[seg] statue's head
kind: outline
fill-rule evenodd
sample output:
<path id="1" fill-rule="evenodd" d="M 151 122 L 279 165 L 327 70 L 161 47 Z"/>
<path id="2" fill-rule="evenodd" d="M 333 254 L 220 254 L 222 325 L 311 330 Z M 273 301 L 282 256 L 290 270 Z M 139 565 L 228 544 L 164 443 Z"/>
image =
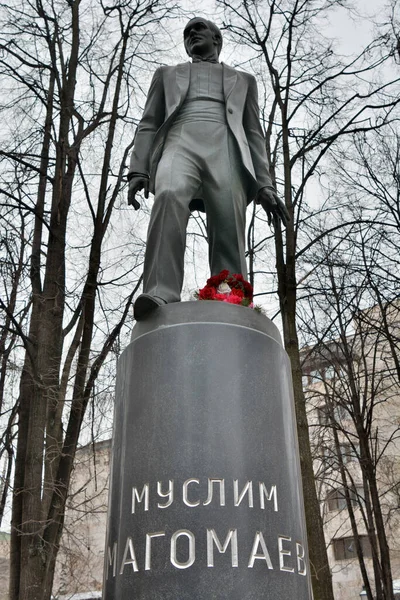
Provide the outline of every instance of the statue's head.
<path id="1" fill-rule="evenodd" d="M 204 18 L 196 17 L 189 21 L 184 30 L 184 43 L 187 54 L 193 58 L 193 55 L 208 56 L 214 53 L 217 59 L 222 49 L 222 34 L 218 27 L 212 22 Z"/>

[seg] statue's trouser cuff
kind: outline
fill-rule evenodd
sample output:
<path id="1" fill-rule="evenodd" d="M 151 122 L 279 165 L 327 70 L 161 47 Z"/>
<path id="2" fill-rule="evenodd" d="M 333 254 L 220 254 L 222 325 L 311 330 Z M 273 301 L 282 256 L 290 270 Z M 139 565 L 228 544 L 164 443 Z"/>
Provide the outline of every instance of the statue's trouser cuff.
<path id="1" fill-rule="evenodd" d="M 224 269 L 247 276 L 245 253 L 245 233 L 246 193 L 247 178 L 243 168 L 236 142 L 225 123 L 204 122 L 198 121 L 174 125 L 169 132 L 158 167 L 155 184 L 155 199 L 149 225 L 144 271 L 144 292 L 162 298 L 168 302 L 179 302 L 183 281 L 187 223 L 190 215 L 189 205 L 192 198 L 203 198 L 207 214 L 207 230 L 209 246 L 209 258 L 211 273 L 216 274 Z"/>

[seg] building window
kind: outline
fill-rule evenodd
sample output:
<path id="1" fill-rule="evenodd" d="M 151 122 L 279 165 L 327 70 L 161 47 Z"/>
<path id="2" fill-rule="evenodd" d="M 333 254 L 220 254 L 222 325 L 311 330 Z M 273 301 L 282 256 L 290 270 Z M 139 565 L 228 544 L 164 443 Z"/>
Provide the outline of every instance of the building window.
<path id="1" fill-rule="evenodd" d="M 345 538 L 334 539 L 333 542 L 334 555 L 336 560 L 344 560 L 357 558 L 356 545 L 353 537 L 349 537 Z M 359 538 L 361 545 L 361 547 L 364 558 L 372 558 L 372 552 L 370 542 L 368 536 L 362 534 Z"/>
<path id="2" fill-rule="evenodd" d="M 333 408 L 333 418 L 334 422 L 339 423 L 344 420 L 348 418 L 348 412 L 345 406 L 331 400 Z M 329 417 L 330 410 L 327 404 L 317 407 L 318 421 L 321 426 L 325 426 L 330 424 L 330 415 Z"/>
<path id="3" fill-rule="evenodd" d="M 335 403 L 334 410 L 334 417 L 336 422 L 340 422 L 343 420 L 347 419 L 349 416 L 348 412 L 345 405 L 340 403 Z"/>
<path id="4" fill-rule="evenodd" d="M 353 445 L 349 443 L 342 443 L 339 445 L 340 453 L 342 458 L 343 464 L 347 464 L 350 462 L 357 460 L 358 456 L 358 445 Z"/>
<path id="5" fill-rule="evenodd" d="M 327 508 L 329 512 L 330 511 L 342 510 L 347 508 L 347 504 L 345 496 L 345 492 L 344 488 L 336 488 L 328 493 L 326 497 Z M 361 500 L 362 503 L 364 495 L 362 486 L 356 486 L 358 487 L 349 489 L 349 493 L 351 502 L 353 506 L 358 506 Z"/>
<path id="6" fill-rule="evenodd" d="M 330 420 L 329 417 L 329 410 L 326 404 L 321 406 L 317 408 L 318 419 L 319 425 L 324 426 L 329 425 Z"/>
<path id="7" fill-rule="evenodd" d="M 303 385 L 311 385 L 313 384 L 331 380 L 336 378 L 336 371 L 334 365 L 329 365 L 311 369 L 310 368 L 304 369 L 303 376 Z"/>
<path id="8" fill-rule="evenodd" d="M 341 443 L 339 446 L 339 450 L 342 460 L 343 464 L 347 464 L 357 460 L 358 458 L 359 448 L 358 444 L 356 445 L 352 445 L 349 443 Z M 329 444 L 325 441 L 321 447 L 321 451 L 322 457 L 331 467 L 337 468 L 339 458 L 336 452 L 336 448 L 333 442 Z"/>
<path id="9" fill-rule="evenodd" d="M 316 383 L 321 382 L 322 378 L 321 373 L 319 370 L 310 370 L 308 374 L 309 380 L 309 384 L 313 384 Z"/>
<path id="10" fill-rule="evenodd" d="M 328 495 L 326 499 L 328 511 L 343 510 L 347 507 L 344 493 L 344 489 L 333 489 Z"/>
<path id="11" fill-rule="evenodd" d="M 334 378 L 335 376 L 335 370 L 333 366 L 331 365 L 327 367 L 326 366 L 324 376 L 325 380 L 329 380 Z"/>

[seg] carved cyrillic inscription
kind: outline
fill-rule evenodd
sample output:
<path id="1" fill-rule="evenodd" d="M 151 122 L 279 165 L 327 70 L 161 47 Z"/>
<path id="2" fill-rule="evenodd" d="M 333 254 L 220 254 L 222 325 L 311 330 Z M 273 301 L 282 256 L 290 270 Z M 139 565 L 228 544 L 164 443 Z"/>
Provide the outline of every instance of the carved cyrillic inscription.
<path id="1" fill-rule="evenodd" d="M 142 571 L 171 567 L 182 570 L 188 569 L 197 562 L 209 568 L 217 568 L 222 565 L 237 568 L 276 570 L 286 573 L 306 576 L 307 570 L 304 544 L 300 541 L 295 541 L 292 536 L 284 534 L 272 536 L 270 528 L 268 536 L 261 529 L 254 532 L 233 527 L 223 531 L 205 523 L 204 533 L 194 532 L 184 527 L 174 532 L 168 531 L 167 510 L 164 530 L 149 532 L 135 538 L 130 536 L 122 540 L 111 540 L 107 550 L 106 579 L 135 574 Z M 190 477 L 181 483 L 170 479 L 153 483 L 146 482 L 132 487 L 131 500 L 131 513 L 134 519 L 149 519 L 143 515 L 148 512 L 168 509 L 175 504 L 178 511 L 189 509 L 204 511 L 204 520 L 218 509 L 239 511 L 242 516 L 245 509 L 251 510 L 253 515 L 269 511 L 271 516 L 278 511 L 278 493 L 276 484 L 257 481 L 212 477 L 206 478 Z M 196 537 L 205 535 L 203 539 L 196 545 Z M 207 550 L 196 554 L 197 546 Z M 265 523 L 265 515 L 260 521 Z"/>
<path id="2" fill-rule="evenodd" d="M 217 558 L 219 554 L 226 554 L 230 556 L 229 563 L 233 569 L 243 565 L 250 569 L 254 568 L 256 563 L 263 564 L 269 570 L 277 569 L 284 572 L 297 574 L 303 576 L 307 574 L 304 545 L 299 542 L 292 542 L 291 536 L 281 535 L 267 541 L 261 531 L 255 532 L 250 552 L 245 540 L 240 540 L 240 534 L 236 528 L 229 529 L 224 536 L 211 527 L 203 531 L 206 538 L 207 556 L 196 557 L 196 539 L 194 533 L 186 529 L 177 530 L 169 537 L 165 531 L 152 532 L 145 534 L 145 547 L 144 564 L 140 566 L 137 561 L 133 538 L 128 536 L 124 544 L 114 543 L 108 550 L 108 559 L 107 580 L 117 576 L 117 562 L 120 558 L 118 574 L 135 573 L 141 570 L 150 571 L 152 567 L 152 560 L 153 544 L 159 544 L 156 550 L 159 555 L 169 555 L 170 564 L 177 569 L 189 569 L 198 559 L 211 569 L 223 563 Z M 138 540 L 138 546 L 143 544 L 143 540 Z M 186 559 L 182 561 L 182 553 Z M 181 554 L 177 553 L 180 546 Z"/>
<path id="3" fill-rule="evenodd" d="M 221 478 L 209 478 L 202 481 L 198 478 L 192 477 L 185 480 L 182 486 L 178 485 L 171 479 L 166 483 L 158 481 L 154 487 L 147 483 L 142 486 L 132 486 L 132 514 L 147 511 L 153 506 L 162 509 L 168 508 L 175 502 L 181 502 L 192 509 L 201 506 L 218 505 L 222 507 L 246 505 L 250 508 L 257 507 L 263 510 L 272 507 L 274 511 L 278 513 L 278 497 L 276 484 L 268 486 L 263 482 L 248 481 L 241 483 L 238 479 L 228 480 Z M 207 493 L 202 495 L 199 489 L 204 488 L 207 483 Z"/>

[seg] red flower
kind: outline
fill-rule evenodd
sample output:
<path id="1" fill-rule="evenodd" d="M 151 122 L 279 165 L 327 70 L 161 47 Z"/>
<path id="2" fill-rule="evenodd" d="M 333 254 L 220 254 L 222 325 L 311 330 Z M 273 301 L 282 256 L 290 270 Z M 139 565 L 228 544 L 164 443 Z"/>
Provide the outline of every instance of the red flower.
<path id="1" fill-rule="evenodd" d="M 199 296 L 198 296 L 200 300 L 214 300 L 215 298 L 216 292 L 214 288 L 209 286 L 206 286 L 199 291 Z"/>
<path id="2" fill-rule="evenodd" d="M 221 301 L 244 306 L 248 306 L 251 304 L 253 297 L 253 289 L 250 283 L 245 280 L 242 274 L 238 274 L 230 275 L 229 271 L 225 269 L 218 274 L 210 277 L 207 281 L 207 285 L 199 291 L 197 296 L 199 300 L 212 300 Z M 230 289 L 230 293 L 228 294 L 218 292 L 218 288 L 223 282 L 227 283 Z"/>
<path id="3" fill-rule="evenodd" d="M 225 301 L 228 296 L 227 294 L 216 293 L 214 297 L 215 300 L 224 301 Z"/>
<path id="4" fill-rule="evenodd" d="M 233 288 L 230 295 L 236 296 L 240 298 L 241 300 L 244 296 L 244 294 L 243 290 L 235 288 Z"/>
<path id="5" fill-rule="evenodd" d="M 217 287 L 229 276 L 229 271 L 227 270 L 223 270 L 217 275 L 215 275 L 211 277 L 207 280 L 207 285 Z"/>
<path id="6" fill-rule="evenodd" d="M 226 302 L 238 305 L 241 305 L 242 301 L 242 298 L 237 295 L 231 294 L 229 294 L 226 298 Z"/>

